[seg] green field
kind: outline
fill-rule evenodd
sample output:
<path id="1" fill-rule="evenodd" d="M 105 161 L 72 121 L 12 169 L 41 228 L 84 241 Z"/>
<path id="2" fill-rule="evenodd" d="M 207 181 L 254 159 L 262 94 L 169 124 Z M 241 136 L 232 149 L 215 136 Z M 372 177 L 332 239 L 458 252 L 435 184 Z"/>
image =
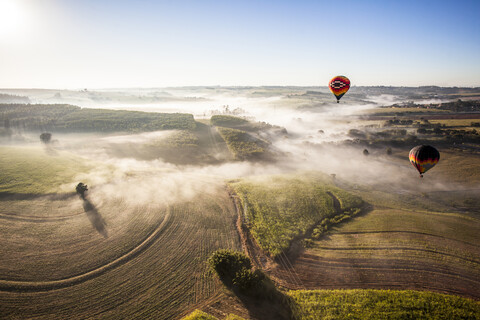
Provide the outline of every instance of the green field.
<path id="1" fill-rule="evenodd" d="M 234 158 L 238 160 L 255 160 L 264 158 L 269 155 L 267 151 L 269 144 L 267 141 L 256 138 L 250 134 L 245 131 L 236 129 L 221 127 L 216 128 L 227 145 Z"/>
<path id="2" fill-rule="evenodd" d="M 480 303 L 465 298 L 429 292 L 384 290 L 315 290 L 311 291 L 292 291 L 288 293 L 295 302 L 297 307 L 298 319 L 333 319 L 430 319 L 478 319 L 480 315 Z"/>
<path id="3" fill-rule="evenodd" d="M 294 312 L 293 318 L 299 320 L 336 319 L 340 320 L 349 319 L 443 319 L 478 319 L 480 315 L 480 302 L 456 296 L 423 291 L 405 290 L 357 290 L 302 290 L 288 291 L 287 295 L 291 298 Z M 242 320 L 242 317 L 230 314 L 224 318 L 218 318 L 201 310 L 196 310 L 181 320 L 215 320 L 219 319 L 232 320 Z"/>
<path id="4" fill-rule="evenodd" d="M 273 256 L 277 256 L 289 248 L 295 238 L 302 237 L 313 227 L 323 220 L 353 209 L 358 209 L 362 204 L 361 199 L 335 187 L 327 176 L 313 173 L 301 175 L 268 176 L 241 180 L 229 184 L 238 197 L 243 208 L 244 219 L 253 236 L 263 250 Z M 339 202 L 340 209 L 335 208 L 335 201 Z"/>
<path id="5" fill-rule="evenodd" d="M 61 192 L 74 192 L 74 188 L 77 182 L 74 178 L 80 174 L 86 172 L 92 168 L 91 163 L 70 153 L 57 151 L 51 148 L 33 147 L 8 147 L 2 146 L 0 149 L 0 165 L 1 169 L 0 180 L 0 193 L 39 194 Z M 68 188 L 67 184 L 71 184 L 70 188 Z"/>

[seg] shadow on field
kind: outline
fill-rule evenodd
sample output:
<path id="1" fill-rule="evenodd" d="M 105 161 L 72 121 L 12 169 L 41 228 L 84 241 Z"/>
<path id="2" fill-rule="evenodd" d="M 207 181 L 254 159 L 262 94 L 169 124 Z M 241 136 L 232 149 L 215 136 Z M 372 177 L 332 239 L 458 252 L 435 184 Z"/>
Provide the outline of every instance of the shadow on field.
<path id="1" fill-rule="evenodd" d="M 260 293 L 250 294 L 243 293 L 230 282 L 224 279 L 220 279 L 225 286 L 234 293 L 235 296 L 248 311 L 249 318 L 253 319 L 272 320 L 282 320 L 295 319 L 295 309 L 294 302 L 287 296 L 276 288 L 272 281 L 268 279 L 267 282 L 267 288 Z"/>
<path id="2" fill-rule="evenodd" d="M 83 200 L 83 207 L 86 214 L 93 226 L 104 238 L 108 238 L 108 234 L 106 228 L 106 224 L 103 218 L 93 204 L 86 198 L 81 196 L 80 198 Z"/>
<path id="3" fill-rule="evenodd" d="M 53 157 L 56 156 L 58 156 L 59 153 L 58 152 L 56 149 L 49 145 L 45 145 L 45 148 L 44 149 L 46 154 Z"/>

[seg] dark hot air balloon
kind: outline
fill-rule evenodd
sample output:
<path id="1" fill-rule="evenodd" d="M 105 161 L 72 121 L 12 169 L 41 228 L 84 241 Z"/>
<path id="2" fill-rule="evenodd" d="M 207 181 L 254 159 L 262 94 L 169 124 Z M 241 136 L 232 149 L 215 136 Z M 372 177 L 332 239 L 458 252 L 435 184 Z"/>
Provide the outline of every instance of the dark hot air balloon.
<path id="1" fill-rule="evenodd" d="M 335 95 L 337 99 L 337 103 L 339 103 L 340 98 L 349 90 L 350 86 L 350 81 L 347 77 L 343 76 L 337 76 L 330 80 L 329 84 L 329 88 L 331 92 Z"/>
<path id="2" fill-rule="evenodd" d="M 433 147 L 429 145 L 420 145 L 415 147 L 410 151 L 409 155 L 409 159 L 413 166 L 417 169 L 420 174 L 420 177 L 423 177 L 423 174 L 437 164 L 440 158 L 439 152 Z"/>

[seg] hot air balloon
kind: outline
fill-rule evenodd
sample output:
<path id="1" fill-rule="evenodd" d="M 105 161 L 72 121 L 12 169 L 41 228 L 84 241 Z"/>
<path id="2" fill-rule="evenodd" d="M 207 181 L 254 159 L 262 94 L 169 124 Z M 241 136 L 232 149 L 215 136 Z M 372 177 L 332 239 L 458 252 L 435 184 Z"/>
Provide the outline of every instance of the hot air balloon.
<path id="1" fill-rule="evenodd" d="M 413 166 L 417 169 L 420 174 L 420 177 L 423 177 L 423 174 L 437 164 L 440 158 L 439 152 L 433 147 L 429 145 L 420 145 L 415 147 L 410 151 L 409 155 L 409 159 Z"/>
<path id="2" fill-rule="evenodd" d="M 337 103 L 339 103 L 340 98 L 349 90 L 350 86 L 350 81 L 347 77 L 343 76 L 337 76 L 330 80 L 329 84 L 329 88 L 331 92 L 335 95 L 337 99 Z"/>

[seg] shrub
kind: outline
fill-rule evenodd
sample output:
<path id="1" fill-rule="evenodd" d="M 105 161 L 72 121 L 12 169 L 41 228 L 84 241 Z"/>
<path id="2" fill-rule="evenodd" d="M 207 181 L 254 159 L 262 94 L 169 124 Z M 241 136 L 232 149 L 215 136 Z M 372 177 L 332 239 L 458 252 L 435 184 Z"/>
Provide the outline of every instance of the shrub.
<path id="1" fill-rule="evenodd" d="M 40 135 L 40 140 L 45 144 L 46 144 L 50 143 L 51 139 L 51 133 L 45 132 Z"/>
<path id="2" fill-rule="evenodd" d="M 265 278 L 265 275 L 259 270 L 251 271 L 253 270 L 244 268 L 238 272 L 232 282 L 242 293 L 252 296 L 253 295 L 257 295 L 261 292 L 262 282 Z"/>
<path id="3" fill-rule="evenodd" d="M 233 280 L 236 276 L 238 272 L 242 271 L 244 269 L 248 269 L 252 268 L 250 260 L 246 255 L 241 252 L 226 249 L 222 249 L 214 252 L 208 260 L 209 265 L 214 269 L 221 278 L 226 280 L 229 282 Z"/>

